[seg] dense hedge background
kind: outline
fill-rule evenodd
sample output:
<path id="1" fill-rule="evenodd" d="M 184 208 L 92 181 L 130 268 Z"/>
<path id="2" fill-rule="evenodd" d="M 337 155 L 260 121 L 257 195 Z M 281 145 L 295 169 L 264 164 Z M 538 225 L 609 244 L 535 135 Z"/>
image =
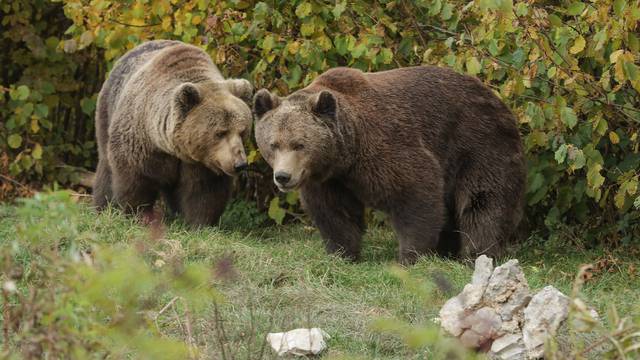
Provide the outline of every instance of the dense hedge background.
<path id="1" fill-rule="evenodd" d="M 0 103 L 0 197 L 25 190 L 18 183 L 32 185 L 59 183 L 66 186 L 78 181 L 77 169 L 94 167 L 97 159 L 92 124 L 96 95 L 114 60 L 142 41 L 161 38 L 182 40 L 205 48 L 226 76 L 249 78 L 256 88 L 267 87 L 285 95 L 308 84 L 319 74 L 333 66 L 349 66 L 371 71 L 421 64 L 437 64 L 479 77 L 509 104 L 518 117 L 528 157 L 528 221 L 533 228 L 569 235 L 581 243 L 625 244 L 640 238 L 639 146 L 640 106 L 639 35 L 640 1 L 616 0 L 569 1 L 457 0 L 389 1 L 343 1 L 153 0 L 121 1 L 93 0 L 14 0 L 1 2 Z M 279 223 L 298 201 L 295 196 L 271 199 L 270 177 L 257 174 L 244 180 L 241 192 Z M 253 146 L 249 155 L 257 170 L 268 171 Z"/>

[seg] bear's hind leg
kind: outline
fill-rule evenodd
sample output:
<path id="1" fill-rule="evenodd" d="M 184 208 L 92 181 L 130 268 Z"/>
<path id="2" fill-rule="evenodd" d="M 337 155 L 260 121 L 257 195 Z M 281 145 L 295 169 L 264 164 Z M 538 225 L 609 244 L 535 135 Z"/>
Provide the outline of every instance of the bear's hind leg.
<path id="1" fill-rule="evenodd" d="M 364 214 L 364 206 L 353 194 L 337 181 L 329 181 L 322 184 L 313 183 L 304 186 L 301 190 L 301 194 L 303 206 L 310 216 L 314 224 L 318 228 L 325 243 L 326 248 L 329 253 L 337 253 L 351 260 L 358 260 L 360 256 L 361 240 L 365 231 Z"/>
<path id="2" fill-rule="evenodd" d="M 149 179 L 140 174 L 115 171 L 112 173 L 113 187 L 113 201 L 122 208 L 124 212 L 130 214 L 142 212 L 145 217 L 150 216 L 157 196 L 158 191 L 156 185 Z"/>
<path id="3" fill-rule="evenodd" d="M 508 160 L 501 157 L 498 159 L 472 162 L 470 167 L 466 169 L 456 186 L 456 221 L 461 243 L 460 256 L 464 258 L 474 258 L 482 254 L 493 257 L 500 256 L 506 244 L 511 240 L 522 217 L 524 202 L 525 180 L 526 172 L 520 155 L 515 154 Z M 487 164 L 495 164 L 492 169 L 485 168 Z"/>
<path id="4" fill-rule="evenodd" d="M 93 206 L 99 211 L 104 209 L 111 200 L 113 196 L 112 189 L 112 175 L 107 159 L 100 159 L 96 171 L 93 187 Z"/>
<path id="5" fill-rule="evenodd" d="M 207 225 L 216 225 L 225 208 L 230 197 L 231 191 L 232 180 L 229 176 L 216 174 L 202 165 L 194 164 L 181 163 L 178 184 L 174 190 L 173 199 L 178 211 L 183 215 L 186 222 L 192 225 L 198 226 Z"/>
<path id="6" fill-rule="evenodd" d="M 404 197 L 404 200 L 395 202 L 398 206 L 390 211 L 390 220 L 398 238 L 399 246 L 399 259 L 402 264 L 411 264 L 415 262 L 419 256 L 431 252 L 437 252 L 440 234 L 445 224 L 445 210 L 443 196 L 437 192 L 432 194 L 428 193 L 417 193 Z"/>

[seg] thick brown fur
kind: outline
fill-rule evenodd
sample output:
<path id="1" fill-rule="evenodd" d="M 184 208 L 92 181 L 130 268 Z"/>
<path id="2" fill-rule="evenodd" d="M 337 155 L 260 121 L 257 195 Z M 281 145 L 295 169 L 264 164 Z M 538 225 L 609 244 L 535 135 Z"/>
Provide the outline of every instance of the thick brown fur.
<path id="1" fill-rule="evenodd" d="M 417 255 L 443 248 L 457 248 L 462 257 L 473 257 L 481 254 L 498 255 L 514 233 L 522 216 L 525 181 L 525 168 L 521 141 L 514 116 L 504 103 L 477 79 L 444 68 L 425 66 L 370 73 L 348 68 L 336 68 L 323 73 L 309 86 L 285 98 L 279 98 L 262 89 L 254 96 L 254 111 L 257 117 L 256 138 L 261 152 L 277 173 L 285 174 L 286 185 L 274 180 L 282 191 L 300 189 L 305 208 L 325 239 L 328 250 L 356 259 L 360 256 L 361 238 L 365 230 L 363 215 L 365 205 L 387 213 L 399 239 L 401 262 L 413 262 Z"/>
<path id="2" fill-rule="evenodd" d="M 101 210 L 111 201 L 128 212 L 150 210 L 159 194 L 163 195 L 171 210 L 183 214 L 187 222 L 195 225 L 216 224 L 229 197 L 232 175 L 247 163 L 242 143 L 250 134 L 252 113 L 246 102 L 251 100 L 252 88 L 246 80 L 224 79 L 207 54 L 199 48 L 179 42 L 162 40 L 144 43 L 125 54 L 114 66 L 98 97 L 96 117 L 96 135 L 98 143 L 99 160 L 94 186 L 94 205 Z"/>

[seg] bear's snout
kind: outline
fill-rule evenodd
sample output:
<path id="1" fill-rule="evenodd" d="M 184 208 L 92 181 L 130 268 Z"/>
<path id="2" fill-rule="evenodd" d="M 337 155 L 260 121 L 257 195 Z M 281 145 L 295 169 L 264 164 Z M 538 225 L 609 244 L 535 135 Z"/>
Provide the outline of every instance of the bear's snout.
<path id="1" fill-rule="evenodd" d="M 234 165 L 234 169 L 236 173 L 238 173 L 242 171 L 247 169 L 248 165 L 246 161 L 243 160 L 243 161 L 236 162 Z"/>
<path id="2" fill-rule="evenodd" d="M 284 171 L 279 171 L 274 174 L 274 176 L 275 182 L 279 185 L 285 187 L 291 178 L 291 174 L 288 173 Z"/>

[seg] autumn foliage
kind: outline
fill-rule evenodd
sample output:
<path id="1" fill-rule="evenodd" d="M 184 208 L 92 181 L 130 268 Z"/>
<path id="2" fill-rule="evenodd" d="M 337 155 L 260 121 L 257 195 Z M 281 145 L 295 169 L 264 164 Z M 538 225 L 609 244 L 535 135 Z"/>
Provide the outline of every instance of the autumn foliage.
<path id="1" fill-rule="evenodd" d="M 74 183 L 76 167 L 91 168 L 96 162 L 93 121 L 96 94 L 113 61 L 140 42 L 151 39 L 177 39 L 203 47 L 227 76 L 248 78 L 257 88 L 266 87 L 285 95 L 308 84 L 321 72 L 336 66 L 349 66 L 371 71 L 423 64 L 436 64 L 479 77 L 506 101 L 517 115 L 528 156 L 528 221 L 532 228 L 555 230 L 576 226 L 588 242 L 626 243 L 638 238 L 640 230 L 639 152 L 640 100 L 639 40 L 640 0 L 546 1 L 488 0 L 350 1 L 147 0 L 127 1 L 87 0 L 16 0 L 2 5 L 0 96 L 0 151 L 10 159 L 4 176 L 23 183 Z M 296 198 L 255 199 L 271 205 L 271 216 L 281 219 L 296 204 Z M 250 143 L 250 161 L 261 164 L 260 155 Z"/>

